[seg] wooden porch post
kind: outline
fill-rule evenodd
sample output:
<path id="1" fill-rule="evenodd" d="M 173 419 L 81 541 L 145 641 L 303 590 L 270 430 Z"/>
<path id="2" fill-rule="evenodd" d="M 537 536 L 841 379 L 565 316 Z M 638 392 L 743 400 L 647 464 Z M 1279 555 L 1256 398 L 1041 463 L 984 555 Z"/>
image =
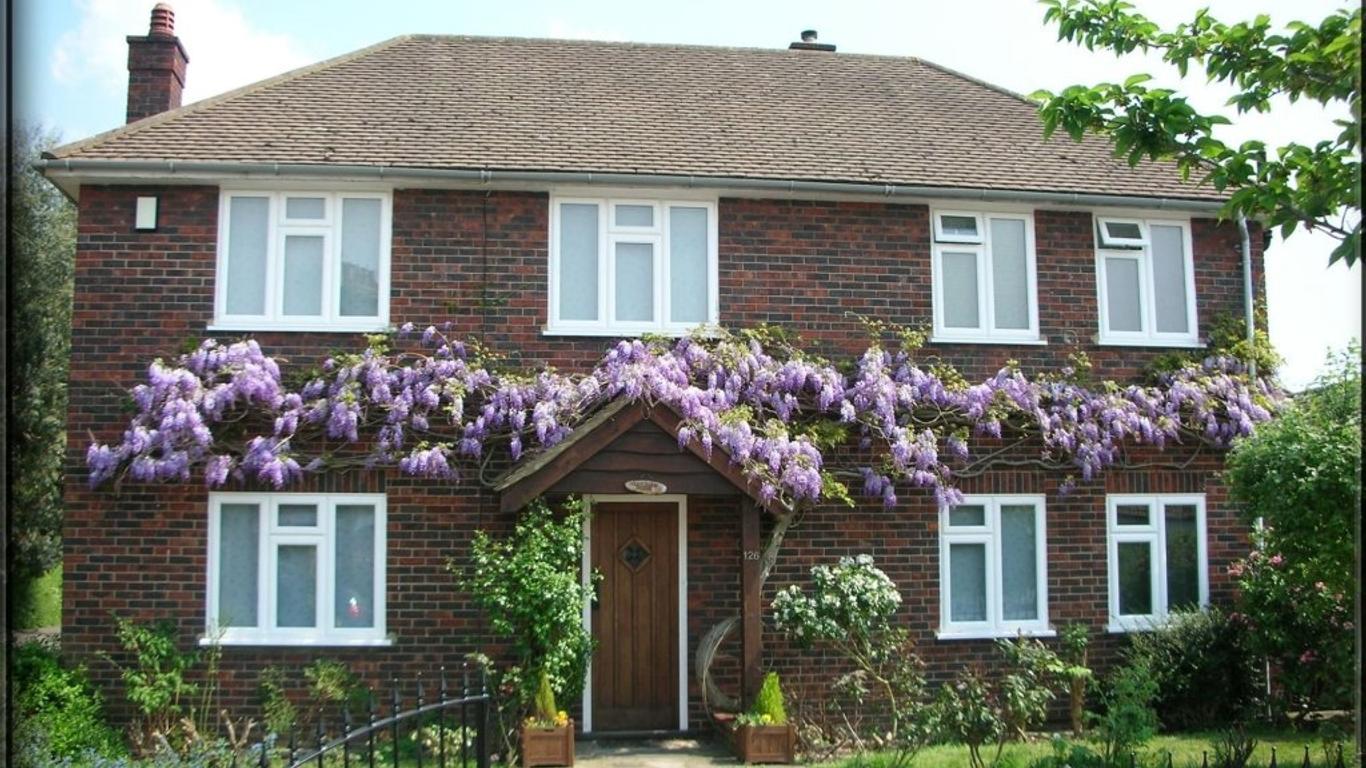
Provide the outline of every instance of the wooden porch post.
<path id="1" fill-rule="evenodd" d="M 748 706 L 760 687 L 762 674 L 762 622 L 760 572 L 761 542 L 760 511 L 758 505 L 746 498 L 741 500 L 741 548 L 742 632 L 742 705 Z"/>

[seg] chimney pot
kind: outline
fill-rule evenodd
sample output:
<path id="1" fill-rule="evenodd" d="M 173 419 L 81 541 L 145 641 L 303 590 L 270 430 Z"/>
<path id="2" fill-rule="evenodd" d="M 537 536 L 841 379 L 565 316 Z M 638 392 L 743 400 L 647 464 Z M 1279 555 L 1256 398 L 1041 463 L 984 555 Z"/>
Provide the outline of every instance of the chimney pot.
<path id="1" fill-rule="evenodd" d="M 836 51 L 836 46 L 829 44 L 825 44 L 818 42 L 818 35 L 817 30 L 811 29 L 807 29 L 800 32 L 800 40 L 790 43 L 789 50 L 802 50 L 832 52 Z"/>
<path id="2" fill-rule="evenodd" d="M 129 74 L 126 117 L 129 123 L 181 106 L 188 56 L 174 32 L 174 11 L 167 3 L 159 3 L 151 10 L 149 30 L 145 36 L 127 36 Z"/>
<path id="3" fill-rule="evenodd" d="M 158 3 L 152 10 L 149 31 L 149 35 L 174 36 L 174 11 L 171 6 L 165 3 Z"/>

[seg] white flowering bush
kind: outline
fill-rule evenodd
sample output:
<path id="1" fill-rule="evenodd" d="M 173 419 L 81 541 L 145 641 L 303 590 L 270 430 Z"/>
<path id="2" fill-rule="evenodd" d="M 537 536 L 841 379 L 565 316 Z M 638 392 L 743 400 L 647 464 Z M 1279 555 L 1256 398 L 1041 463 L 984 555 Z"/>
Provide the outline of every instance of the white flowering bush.
<path id="1" fill-rule="evenodd" d="M 837 566 L 817 565 L 811 569 L 812 588 L 809 594 L 797 585 L 791 585 L 777 594 L 772 603 L 775 625 L 792 640 L 804 646 L 819 642 L 840 643 L 855 635 L 870 636 L 887 632 L 893 615 L 900 606 L 901 597 L 894 583 L 882 570 L 876 567 L 872 556 L 864 554 L 853 557 L 841 557 Z"/>
<path id="2" fill-rule="evenodd" d="M 866 555 L 841 558 L 836 565 L 817 565 L 811 569 L 812 584 L 808 591 L 794 584 L 780 591 L 771 602 L 776 626 L 788 639 L 803 647 L 822 646 L 844 658 L 853 670 L 834 679 L 822 709 L 805 716 L 801 731 L 808 744 L 850 745 L 857 751 L 872 749 L 891 753 L 893 766 L 907 765 L 928 739 L 928 704 L 921 662 L 905 629 L 895 625 L 894 619 L 902 600 L 895 583 Z"/>

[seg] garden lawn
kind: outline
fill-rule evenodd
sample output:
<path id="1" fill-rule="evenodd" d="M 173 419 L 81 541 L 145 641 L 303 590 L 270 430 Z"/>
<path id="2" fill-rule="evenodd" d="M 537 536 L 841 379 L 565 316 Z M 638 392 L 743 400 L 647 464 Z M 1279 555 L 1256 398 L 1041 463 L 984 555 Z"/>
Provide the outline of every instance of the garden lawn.
<path id="1" fill-rule="evenodd" d="M 38 578 L 28 582 L 16 597 L 12 618 L 12 630 L 29 630 L 61 626 L 61 616 L 62 567 L 58 565 Z"/>
<path id="2" fill-rule="evenodd" d="M 1269 731 L 1255 733 L 1258 743 L 1252 765 L 1266 765 L 1270 763 L 1272 747 L 1276 748 L 1278 765 L 1299 767 L 1303 759 L 1304 749 L 1308 745 L 1315 768 L 1336 764 L 1336 751 L 1326 763 L 1321 739 L 1312 732 Z M 1165 754 L 1170 751 L 1175 768 L 1199 767 L 1206 752 L 1213 758 L 1213 743 L 1221 735 L 1215 731 L 1156 736 L 1148 742 L 1143 753 L 1148 765 L 1166 766 Z M 914 768 L 963 768 L 969 764 L 967 747 L 955 745 L 939 745 L 923 749 L 913 762 Z M 1045 738 L 1027 744 L 1007 743 L 1002 755 L 1001 768 L 1024 768 L 1036 760 L 1053 754 L 1050 741 Z M 876 755 L 865 758 L 850 758 L 818 764 L 830 768 L 882 768 L 893 763 Z M 1351 743 L 1343 743 L 1345 762 L 1350 764 L 1353 747 Z M 983 747 L 983 756 L 989 760 L 995 749 Z"/>

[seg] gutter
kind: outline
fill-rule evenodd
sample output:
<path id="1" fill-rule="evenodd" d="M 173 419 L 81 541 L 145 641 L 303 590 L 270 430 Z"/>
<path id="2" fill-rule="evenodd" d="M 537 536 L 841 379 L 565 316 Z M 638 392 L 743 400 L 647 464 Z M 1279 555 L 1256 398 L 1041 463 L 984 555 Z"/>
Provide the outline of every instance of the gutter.
<path id="1" fill-rule="evenodd" d="M 506 170 L 440 169 L 366 165 L 254 163 L 209 161 L 65 159 L 47 158 L 34 163 L 47 176 L 143 175 L 154 178 L 195 176 L 241 178 L 276 177 L 293 179 L 346 177 L 394 182 L 411 181 L 441 181 L 461 183 L 660 187 L 778 193 L 798 195 L 854 195 L 904 198 L 1046 203 L 1084 207 L 1129 207 L 1214 213 L 1223 209 L 1224 202 L 1182 198 L 1018 190 L 975 189 L 931 186 L 685 175 Z"/>

